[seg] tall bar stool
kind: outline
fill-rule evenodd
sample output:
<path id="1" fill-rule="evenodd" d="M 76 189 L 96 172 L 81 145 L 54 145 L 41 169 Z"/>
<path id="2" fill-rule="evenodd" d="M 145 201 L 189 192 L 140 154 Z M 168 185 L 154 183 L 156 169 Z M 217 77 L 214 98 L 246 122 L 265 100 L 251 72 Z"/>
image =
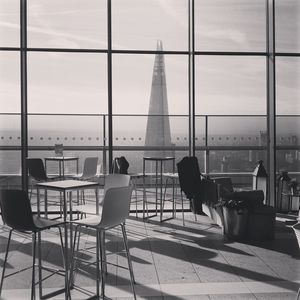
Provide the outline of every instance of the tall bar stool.
<path id="1" fill-rule="evenodd" d="M 32 273 L 31 296 L 31 300 L 36 299 L 35 288 L 35 265 L 36 259 L 37 237 L 41 240 L 39 234 L 43 231 L 55 227 L 59 229 L 60 238 L 63 254 L 63 248 L 62 233 L 59 226 L 65 223 L 40 217 L 32 214 L 32 212 L 29 198 L 25 191 L 19 190 L 0 190 L 0 202 L 2 217 L 4 224 L 10 228 L 6 250 L 2 273 L 0 284 L 0 297 L 3 287 L 4 279 L 22 271 L 27 270 L 28 267 L 17 272 L 5 275 L 6 266 L 11 238 L 13 231 L 16 231 L 32 235 Z M 41 259 L 39 255 L 39 267 L 41 267 Z M 39 285 L 42 279 L 39 277 Z M 44 267 L 49 271 L 51 269 Z M 40 289 L 40 296 L 42 291 Z M 55 273 L 58 273 L 56 269 Z M 47 295 L 42 296 L 46 297 Z"/>
<path id="2" fill-rule="evenodd" d="M 130 177 L 129 175 L 121 174 L 109 174 L 105 179 L 105 181 L 103 193 L 103 198 L 107 190 L 113 187 L 124 187 L 129 186 L 130 182 Z M 96 208 L 95 203 L 91 204 L 85 204 L 76 206 L 75 209 L 78 213 L 88 215 L 95 215 L 96 213 Z M 100 201 L 100 205 L 102 206 L 102 201 Z"/>
<path id="3" fill-rule="evenodd" d="M 81 180 L 94 180 L 97 174 L 98 162 L 98 157 L 86 157 L 84 162 L 83 169 L 83 170 L 81 174 L 77 174 L 73 176 L 71 176 L 72 179 Z M 85 194 L 83 189 L 81 192 L 81 204 L 85 204 Z M 77 200 L 77 204 L 79 204 L 79 193 L 78 191 Z"/>
<path id="4" fill-rule="evenodd" d="M 134 286 L 135 281 L 133 271 L 127 240 L 127 237 L 125 227 L 125 222 L 129 215 L 132 190 L 132 186 L 127 187 L 123 187 L 111 188 L 106 191 L 103 202 L 103 207 L 101 217 L 100 215 L 79 220 L 73 222 L 75 227 L 73 251 L 79 246 L 80 238 L 80 234 L 83 227 L 96 230 L 96 270 L 97 274 L 96 279 L 97 286 L 96 287 L 96 297 L 99 298 L 100 294 L 100 278 L 101 280 L 101 295 L 105 300 L 105 274 L 107 271 L 107 264 L 110 264 L 106 261 L 105 240 L 105 231 L 121 226 L 124 245 L 128 263 L 128 267 L 130 275 L 132 291 L 133 291 L 134 299 L 136 299 L 135 287 Z M 77 256 L 73 255 L 71 270 L 76 270 Z M 73 282 L 73 276 L 69 282 Z"/>

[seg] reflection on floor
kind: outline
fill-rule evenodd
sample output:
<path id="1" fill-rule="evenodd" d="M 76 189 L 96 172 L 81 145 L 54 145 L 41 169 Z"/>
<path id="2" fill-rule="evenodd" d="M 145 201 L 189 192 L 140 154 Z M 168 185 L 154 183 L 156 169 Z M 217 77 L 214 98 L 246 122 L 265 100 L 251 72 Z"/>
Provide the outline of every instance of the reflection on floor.
<path id="1" fill-rule="evenodd" d="M 221 234 L 220 228 L 211 223 L 207 216 L 199 216 L 196 223 L 191 213 L 186 215 L 187 221 L 184 228 L 178 213 L 178 219 L 160 223 L 158 218 L 151 218 L 149 222 L 144 222 L 133 214 L 127 224 L 127 229 L 136 282 L 136 288 L 139 299 L 172 299 L 177 300 L 196 299 L 295 299 L 300 280 L 300 256 L 296 238 L 291 227 L 287 226 L 283 217 L 278 220 L 276 226 L 276 237 L 274 241 L 268 242 L 234 242 L 226 240 Z M 106 292 L 108 299 L 132 299 L 128 271 L 118 267 L 108 265 L 108 271 Z M 31 271 L 29 270 L 4 280 L 3 299 L 15 300 L 22 299 L 30 299 L 30 281 Z M 9 258 L 7 272 L 14 271 L 31 263 L 31 245 L 30 240 L 21 235 L 14 235 Z M 61 266 L 58 238 L 54 233 L 46 233 L 43 240 L 44 255 L 43 259 L 48 265 Z M 121 266 L 126 266 L 126 261 L 123 253 L 114 254 L 124 248 L 118 231 L 114 230 L 107 237 L 107 251 L 113 253 L 108 255 L 108 260 Z M 95 270 L 93 266 L 82 266 L 76 277 L 76 285 L 92 293 L 95 291 Z M 0 237 L 0 263 L 2 267 L 8 233 L 7 229 L 2 225 Z M 43 284 L 46 292 L 63 285 L 62 277 L 53 276 Z M 93 235 L 82 236 L 81 247 L 87 248 L 94 245 L 95 239 Z M 83 293 L 73 289 L 71 299 L 86 299 L 88 292 Z M 85 251 L 82 258 L 92 261 L 94 257 L 93 252 Z M 65 299 L 62 294 L 52 299 Z"/>

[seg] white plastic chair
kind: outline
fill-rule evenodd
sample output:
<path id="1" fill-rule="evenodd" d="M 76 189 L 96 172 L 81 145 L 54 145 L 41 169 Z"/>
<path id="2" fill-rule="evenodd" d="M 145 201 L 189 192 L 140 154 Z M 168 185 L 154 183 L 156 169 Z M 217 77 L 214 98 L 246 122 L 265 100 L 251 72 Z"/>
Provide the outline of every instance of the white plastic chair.
<path id="1" fill-rule="evenodd" d="M 105 182 L 103 192 L 103 198 L 105 195 L 107 190 L 113 187 L 125 187 L 129 186 L 130 181 L 130 177 L 129 175 L 121 174 L 110 174 L 105 178 Z M 93 204 L 89 204 L 79 205 L 75 207 L 75 209 L 78 213 L 91 215 L 96 214 L 96 205 L 94 202 Z M 100 212 L 102 208 L 102 206 L 101 199 L 99 202 L 101 207 L 100 208 Z"/>
<path id="2" fill-rule="evenodd" d="M 123 239 L 130 275 L 131 285 L 135 300 L 136 298 L 135 288 L 134 285 L 135 281 L 133 271 L 128 245 L 125 227 L 125 222 L 129 215 L 132 190 L 132 186 L 126 187 L 116 187 L 107 189 L 104 197 L 103 204 L 102 214 L 95 216 L 79 220 L 73 222 L 75 225 L 73 252 L 76 247 L 78 251 L 80 239 L 80 235 L 82 227 L 96 230 L 96 269 L 97 273 L 96 280 L 97 284 L 96 289 L 96 293 L 97 299 L 99 299 L 100 279 L 101 277 L 101 295 L 105 300 L 105 274 L 107 271 L 107 266 L 105 246 L 105 231 L 120 226 L 122 230 Z M 77 255 L 72 254 L 73 259 L 71 269 L 76 271 Z M 78 244 L 76 245 L 76 239 Z M 73 277 L 71 281 L 72 282 L 74 277 Z"/>
<path id="3" fill-rule="evenodd" d="M 93 178 L 97 175 L 97 171 L 98 157 L 87 157 L 84 162 L 83 170 L 82 174 L 77 174 L 79 175 L 72 176 L 72 178 L 82 180 L 88 180 Z"/>
<path id="4" fill-rule="evenodd" d="M 98 157 L 87 157 L 84 162 L 82 174 L 73 175 L 71 178 L 77 180 L 90 180 L 94 179 L 97 174 L 97 172 L 98 164 L 97 166 L 98 161 Z M 85 197 L 84 190 L 82 190 L 81 193 L 81 203 L 85 204 Z M 77 204 L 79 204 L 79 191 L 77 194 Z"/>

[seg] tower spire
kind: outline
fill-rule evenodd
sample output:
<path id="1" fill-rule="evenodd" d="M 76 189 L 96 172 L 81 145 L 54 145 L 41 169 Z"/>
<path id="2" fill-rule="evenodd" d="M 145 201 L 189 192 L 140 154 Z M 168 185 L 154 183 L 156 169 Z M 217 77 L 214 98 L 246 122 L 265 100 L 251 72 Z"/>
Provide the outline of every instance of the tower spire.
<path id="1" fill-rule="evenodd" d="M 155 57 L 154 65 L 153 70 L 151 91 L 147 123 L 145 143 L 146 147 L 151 147 L 155 146 L 164 148 L 164 147 L 172 145 L 171 140 L 170 124 L 169 120 L 168 103 L 166 80 L 165 68 L 164 55 L 158 52 Z M 149 151 L 145 150 L 145 155 L 150 156 L 166 156 L 171 155 L 170 150 L 153 151 Z M 157 51 L 163 51 L 162 41 L 158 39 L 157 44 Z"/>

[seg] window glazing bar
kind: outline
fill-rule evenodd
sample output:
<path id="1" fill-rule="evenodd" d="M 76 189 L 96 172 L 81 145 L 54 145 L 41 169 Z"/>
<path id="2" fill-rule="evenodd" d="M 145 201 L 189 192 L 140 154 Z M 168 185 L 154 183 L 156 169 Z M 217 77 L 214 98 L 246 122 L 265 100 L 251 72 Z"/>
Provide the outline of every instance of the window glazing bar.
<path id="1" fill-rule="evenodd" d="M 20 84 L 21 92 L 20 90 L 21 102 L 21 159 L 22 185 L 22 189 L 26 191 L 28 190 L 28 181 L 27 170 L 26 159 L 28 155 L 28 132 L 27 109 L 27 0 L 20 0 L 20 43 L 21 47 L 20 56 Z"/>
<path id="2" fill-rule="evenodd" d="M 268 158 L 267 165 L 269 177 L 269 182 L 268 183 L 269 189 L 267 203 L 273 206 L 276 206 L 276 139 L 276 101 L 275 62 L 275 0 L 266 0 L 266 8 L 267 17 L 266 15 L 267 25 L 267 52 L 268 54 L 266 59 L 267 69 L 267 133 L 268 137 L 267 146 Z"/>

